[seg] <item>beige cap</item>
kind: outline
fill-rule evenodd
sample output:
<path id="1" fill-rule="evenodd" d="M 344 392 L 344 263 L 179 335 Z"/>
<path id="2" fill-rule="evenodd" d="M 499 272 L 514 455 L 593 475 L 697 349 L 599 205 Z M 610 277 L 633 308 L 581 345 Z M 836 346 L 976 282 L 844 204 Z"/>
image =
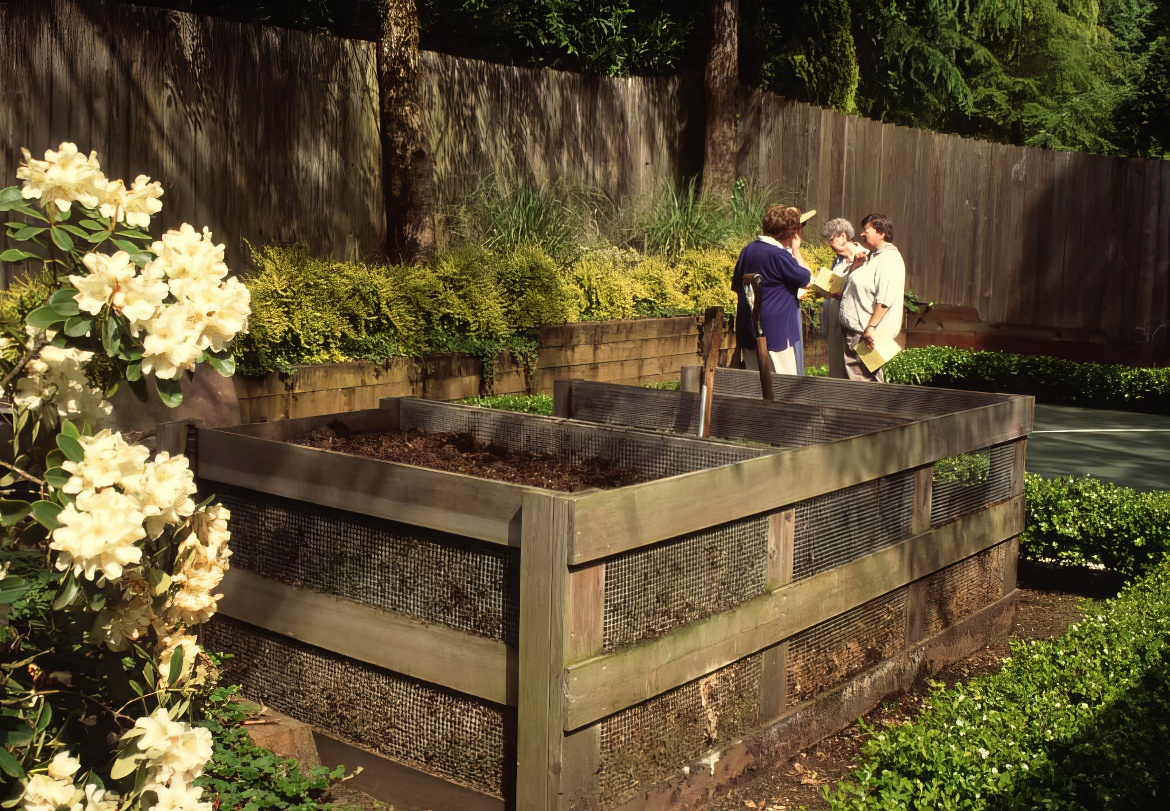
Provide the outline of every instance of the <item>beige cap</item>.
<path id="1" fill-rule="evenodd" d="M 818 212 L 814 209 L 803 213 L 800 217 L 800 222 L 802 225 L 813 218 Z"/>

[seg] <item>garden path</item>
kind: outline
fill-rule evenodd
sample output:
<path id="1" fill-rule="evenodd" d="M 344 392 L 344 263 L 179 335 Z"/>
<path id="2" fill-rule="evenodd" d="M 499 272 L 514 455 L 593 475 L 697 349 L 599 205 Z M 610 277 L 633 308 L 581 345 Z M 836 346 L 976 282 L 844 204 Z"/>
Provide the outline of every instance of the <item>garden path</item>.
<path id="1" fill-rule="evenodd" d="M 1170 489 L 1170 416 L 1036 404 L 1035 409 L 1035 425 L 1028 442 L 1026 467 L 1029 472 L 1048 477 L 1075 475 L 1089 475 L 1138 490 Z"/>

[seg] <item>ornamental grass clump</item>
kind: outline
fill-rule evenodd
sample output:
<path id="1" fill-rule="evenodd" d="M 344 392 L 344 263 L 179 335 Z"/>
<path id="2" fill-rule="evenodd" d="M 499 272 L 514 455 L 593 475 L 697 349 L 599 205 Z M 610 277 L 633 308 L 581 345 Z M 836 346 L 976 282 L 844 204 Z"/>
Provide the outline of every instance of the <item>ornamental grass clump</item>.
<path id="1" fill-rule="evenodd" d="M 148 394 L 148 380 L 168 406 L 181 402 L 180 380 L 204 361 L 225 376 L 234 373 L 232 342 L 248 321 L 251 297 L 242 283 L 227 276 L 223 246 L 187 223 L 154 239 L 149 233 L 152 217 L 161 211 L 162 186 L 141 175 L 130 184 L 104 177 L 96 156 L 67 143 L 35 160 L 26 149 L 18 175 L 24 184 L 0 190 L 0 210 L 17 217 L 7 224 L 8 238 L 23 245 L 0 253 L 0 262 L 23 262 L 41 268 L 4 324 L 0 347 L 0 387 L 13 408 L 5 417 L 12 437 L 0 460 L 0 747 L 1 805 L 26 811 L 211 810 L 196 782 L 214 753 L 211 732 L 193 723 L 216 672 L 197 642 L 196 628 L 215 614 L 218 586 L 228 567 L 229 511 L 209 500 L 196 504 L 194 476 L 185 457 L 156 454 L 104 426 L 113 412 L 107 397 L 122 383 Z"/>

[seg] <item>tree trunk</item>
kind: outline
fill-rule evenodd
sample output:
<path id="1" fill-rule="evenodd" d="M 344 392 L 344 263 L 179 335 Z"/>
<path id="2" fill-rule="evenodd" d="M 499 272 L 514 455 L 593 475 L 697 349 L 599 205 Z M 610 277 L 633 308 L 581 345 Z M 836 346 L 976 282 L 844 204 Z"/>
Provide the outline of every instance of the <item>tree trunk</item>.
<path id="1" fill-rule="evenodd" d="M 718 200 L 729 200 L 736 177 L 736 109 L 738 82 L 738 0 L 712 0 L 711 38 L 704 80 L 706 115 L 706 132 L 702 192 Z"/>
<path id="2" fill-rule="evenodd" d="M 435 230 L 433 203 L 433 160 L 422 109 L 422 78 L 419 72 L 419 18 L 415 0 L 385 0 L 380 39 L 377 50 L 384 195 L 386 212 L 386 254 L 391 260 L 413 262 L 425 259 L 434 252 Z"/>

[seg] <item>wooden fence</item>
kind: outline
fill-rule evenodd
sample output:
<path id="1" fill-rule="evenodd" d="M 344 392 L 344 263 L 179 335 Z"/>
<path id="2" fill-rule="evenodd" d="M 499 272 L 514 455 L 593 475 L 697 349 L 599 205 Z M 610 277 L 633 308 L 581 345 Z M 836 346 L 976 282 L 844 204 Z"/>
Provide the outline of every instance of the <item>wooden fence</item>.
<path id="1" fill-rule="evenodd" d="M 256 244 L 298 240 L 319 254 L 354 258 L 378 249 L 384 232 L 374 44 L 120 4 L 25 0 L 0 4 L 0 31 L 7 46 L 0 54 L 0 169 L 9 183 L 24 145 L 39 152 L 67 138 L 99 152 L 111 175 L 149 173 L 168 188 L 162 222 L 208 225 L 227 242 L 232 265 L 240 267 L 244 239 Z M 771 187 L 777 198 L 855 221 L 872 210 L 890 214 L 908 264 L 908 282 L 920 296 L 948 306 L 947 318 L 922 325 L 918 343 L 950 340 L 988 346 L 1005 341 L 1058 341 L 1081 347 L 1112 345 L 1117 356 L 1152 363 L 1166 360 L 1170 297 L 1170 161 L 1110 158 L 1000 145 L 883 124 L 745 89 L 741 95 L 739 173 Z M 452 199 L 486 174 L 548 182 L 562 177 L 593 185 L 618 200 L 631 201 L 700 169 L 703 129 L 701 88 L 696 78 L 601 79 L 424 54 L 426 112 L 435 152 L 437 185 Z"/>

